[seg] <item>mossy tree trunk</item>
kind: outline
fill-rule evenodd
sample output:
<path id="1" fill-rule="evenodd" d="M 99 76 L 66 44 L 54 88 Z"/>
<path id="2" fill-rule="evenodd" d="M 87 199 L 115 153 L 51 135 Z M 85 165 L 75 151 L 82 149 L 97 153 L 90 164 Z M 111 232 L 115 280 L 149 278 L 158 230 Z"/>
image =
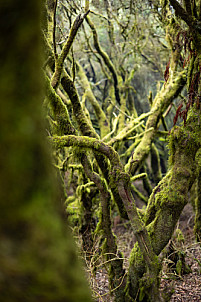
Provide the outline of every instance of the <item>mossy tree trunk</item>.
<path id="1" fill-rule="evenodd" d="M 196 169 L 195 158 L 201 142 L 200 133 L 201 129 L 198 122 L 198 118 L 196 110 L 193 110 L 193 112 L 189 118 L 185 127 L 177 128 L 173 129 L 170 139 L 171 161 L 172 168 L 162 180 L 154 189 L 149 201 L 145 216 L 145 221 L 151 240 L 154 251 L 157 255 L 159 255 L 171 238 L 178 220 L 183 209 L 187 202 L 187 194 L 191 187 L 196 177 Z M 137 297 L 140 285 L 141 281 L 146 271 L 144 262 L 140 251 L 134 248 L 130 262 L 129 277 L 128 276 L 129 288 L 129 293 L 133 298 Z M 144 301 L 153 301 L 144 292 Z"/>
<path id="2" fill-rule="evenodd" d="M 1 300 L 9 302 L 22 301 L 58 301 L 66 301 L 70 302 L 81 301 L 91 301 L 89 290 L 77 256 L 75 247 L 63 216 L 63 208 L 61 204 L 59 194 L 55 188 L 55 173 L 50 167 L 51 160 L 45 142 L 45 129 L 43 124 L 41 111 L 43 98 L 42 85 L 42 67 L 40 35 L 40 13 L 43 2 L 33 0 L 27 1 L 17 0 L 0 3 L 0 23 L 2 30 L 0 41 L 1 62 L 0 79 L 1 100 L 0 105 L 0 142 L 1 146 L 0 155 L 0 181 L 1 185 L 0 194 L 1 209 L 0 228 L 0 263 L 1 271 L 0 284 Z"/>
<path id="3" fill-rule="evenodd" d="M 159 255 L 171 238 L 178 220 L 183 209 L 187 202 L 187 195 L 192 185 L 197 177 L 199 182 L 200 175 L 197 174 L 196 159 L 199 153 L 201 141 L 200 110 L 200 93 L 201 89 L 200 78 L 200 42 L 201 36 L 200 31 L 197 26 L 198 19 L 196 18 L 197 14 L 193 17 L 184 8 L 176 1 L 169 1 L 180 17 L 186 22 L 189 27 L 189 31 L 193 44 L 193 49 L 187 75 L 187 87 L 189 94 L 189 98 L 185 109 L 180 114 L 183 119 L 181 127 L 174 127 L 171 132 L 169 139 L 170 159 L 170 170 L 154 189 L 152 194 L 149 200 L 145 215 L 145 221 L 149 234 L 151 238 L 152 246 L 156 255 Z M 128 281 L 129 295 L 134 299 L 141 301 L 152 301 L 150 296 L 144 290 L 147 285 L 143 283 L 144 275 L 146 272 L 146 266 L 141 252 L 136 244 L 131 255 Z M 197 218 L 199 215 L 199 199 L 197 199 Z M 179 114 L 179 111 L 177 111 L 177 118 Z"/>

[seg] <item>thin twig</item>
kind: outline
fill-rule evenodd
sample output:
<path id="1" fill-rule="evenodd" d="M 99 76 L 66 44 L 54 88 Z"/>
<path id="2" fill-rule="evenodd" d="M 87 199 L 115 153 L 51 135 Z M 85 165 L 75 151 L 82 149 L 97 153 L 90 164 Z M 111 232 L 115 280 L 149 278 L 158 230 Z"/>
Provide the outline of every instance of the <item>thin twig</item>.
<path id="1" fill-rule="evenodd" d="M 56 60 L 57 58 L 58 54 L 57 56 L 56 41 L 56 16 L 57 4 L 57 0 L 55 0 L 54 7 L 53 22 L 53 46 L 55 58 Z"/>

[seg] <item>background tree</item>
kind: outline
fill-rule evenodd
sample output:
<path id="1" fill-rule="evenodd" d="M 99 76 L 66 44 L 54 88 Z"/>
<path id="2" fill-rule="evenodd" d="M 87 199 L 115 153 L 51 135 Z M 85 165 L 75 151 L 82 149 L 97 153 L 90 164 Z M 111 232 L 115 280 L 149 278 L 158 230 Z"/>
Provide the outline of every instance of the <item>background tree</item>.
<path id="1" fill-rule="evenodd" d="M 199 43 L 200 39 L 199 19 L 200 15 L 198 2 L 184 1 L 183 6 L 176 1 L 144 1 L 139 4 L 134 1 L 107 1 L 80 2 L 79 1 L 60 3 L 53 1 L 47 1 L 47 25 L 44 29 L 44 45 L 46 52 L 46 98 L 45 103 L 47 114 L 49 139 L 55 149 L 55 162 L 63 179 L 68 197 L 66 201 L 69 218 L 79 229 L 83 239 L 83 247 L 89 259 L 93 248 L 105 256 L 111 288 L 115 295 L 116 301 L 161 301 L 165 299 L 159 291 L 163 251 L 171 238 L 180 215 L 187 202 L 187 194 L 199 173 L 200 125 L 199 121 L 200 111 L 199 95 L 200 85 Z M 134 246 L 129 259 L 129 269 L 125 273 L 122 254 L 117 245 L 112 228 L 112 222 L 115 212 L 129 221 L 137 242 Z M 172 126 L 167 116 L 174 105 L 174 100 L 179 97 L 180 102 L 177 110 L 172 113 L 175 125 L 180 116 L 183 120 L 182 125 L 174 127 L 169 136 L 169 169 L 167 173 L 165 164 L 160 157 L 159 148 Z M 141 97 L 142 86 L 137 84 L 147 79 L 144 73 L 148 70 L 149 77 L 143 88 L 147 87 L 146 96 L 151 86 L 150 77 L 159 81 L 148 97 L 150 105 L 143 98 L 143 106 L 137 106 Z M 146 193 L 140 193 L 133 184 L 142 178 Z M 147 206 L 143 210 L 137 208 L 134 197 L 139 196 Z M 196 203 L 198 222 L 200 200 L 198 196 Z M 164 56 L 170 61 L 165 67 Z M 164 178 L 161 172 L 161 163 L 163 163 Z M 93 239 L 99 237 L 98 243 Z M 182 110 L 183 101 L 186 107 Z M 146 17 L 147 26 L 143 21 Z"/>
<path id="2" fill-rule="evenodd" d="M 25 1 L 17 0 L 0 4 L 0 22 L 2 30 L 0 41 L 1 55 L 0 88 L 1 92 L 0 115 L 1 132 L 0 137 L 1 146 L 0 157 L 0 180 L 1 184 L 0 195 L 1 207 L 0 230 L 0 264 L 1 268 L 0 287 L 2 301 L 91 301 L 90 295 L 84 275 L 81 271 L 76 251 L 69 231 L 66 226 L 63 213 L 63 206 L 60 201 L 61 197 L 55 185 L 56 174 L 51 167 L 51 159 L 47 149 L 47 143 L 44 143 L 45 135 L 45 129 L 42 119 L 42 102 L 43 98 L 42 85 L 42 64 L 40 31 L 41 1 Z"/>

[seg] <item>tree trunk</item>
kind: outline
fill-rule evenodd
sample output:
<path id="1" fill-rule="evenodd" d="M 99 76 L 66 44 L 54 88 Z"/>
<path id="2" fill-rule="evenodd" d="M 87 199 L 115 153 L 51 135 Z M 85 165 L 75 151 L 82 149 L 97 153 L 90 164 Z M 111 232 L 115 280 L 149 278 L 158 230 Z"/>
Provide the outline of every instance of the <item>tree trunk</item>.
<path id="1" fill-rule="evenodd" d="M 196 177 L 196 167 L 195 160 L 196 154 L 200 147 L 201 143 L 201 139 L 199 134 L 201 130 L 201 126 L 199 123 L 199 116 L 195 107 L 189 114 L 189 116 L 185 126 L 174 128 L 171 134 L 169 143 L 170 149 L 170 161 L 172 168 L 153 191 L 148 203 L 145 218 L 146 225 L 152 241 L 152 245 L 155 253 L 159 255 L 171 238 L 178 220 L 183 209 L 187 202 L 187 194 L 191 187 Z M 129 276 L 128 280 L 129 284 L 129 294 L 132 298 L 136 298 L 140 292 L 138 288 L 146 287 L 141 280 L 146 272 L 145 263 L 139 250 L 136 245 L 132 251 L 130 261 Z M 151 301 L 148 296 L 145 295 L 145 301 Z"/>
<path id="2" fill-rule="evenodd" d="M 41 69 L 40 18 L 41 1 L 35 1 L 11 0 L 0 4 L 0 23 L 2 30 L 0 41 L 1 60 L 0 79 L 1 100 L 0 105 L 0 140 L 1 144 L 0 155 L 0 182 L 1 186 L 0 193 L 1 208 L 0 231 L 0 265 L 1 269 L 0 284 L 1 300 L 6 302 L 25 301 L 33 301 L 54 302 L 65 301 L 71 302 L 78 301 L 91 301 L 89 291 L 77 258 L 74 244 L 61 215 L 63 211 L 57 193 L 53 189 L 55 185 L 54 173 L 50 167 L 50 157 L 47 151 L 47 147 L 44 143 L 45 130 L 42 123 L 41 109 L 43 96 L 41 79 L 42 75 Z"/>

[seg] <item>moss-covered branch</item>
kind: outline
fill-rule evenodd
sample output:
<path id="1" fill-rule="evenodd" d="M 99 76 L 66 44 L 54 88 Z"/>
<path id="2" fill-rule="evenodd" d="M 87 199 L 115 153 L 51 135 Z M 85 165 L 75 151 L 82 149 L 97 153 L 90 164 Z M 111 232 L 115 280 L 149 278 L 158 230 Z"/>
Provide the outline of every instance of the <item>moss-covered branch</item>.
<path id="1" fill-rule="evenodd" d="M 108 134 L 110 130 L 109 123 L 109 122 L 105 114 L 100 105 L 95 97 L 93 93 L 89 82 L 81 65 L 77 62 L 76 64 L 77 66 L 78 72 L 77 74 L 80 79 L 80 81 L 81 85 L 85 92 L 85 95 L 87 99 L 91 103 L 93 107 L 98 120 L 99 125 L 100 129 L 101 137 L 102 138 Z"/>
<path id="2" fill-rule="evenodd" d="M 111 139 L 108 143 L 110 145 L 114 144 L 115 142 L 122 141 L 127 138 L 131 139 L 129 137 L 133 132 L 134 131 L 141 126 L 144 122 L 140 120 L 144 119 L 150 115 L 151 115 L 151 112 L 149 112 L 141 115 L 137 118 L 136 119 L 132 119 L 129 124 L 122 129 L 116 136 Z"/>
<path id="3" fill-rule="evenodd" d="M 159 291 L 159 282 L 158 275 L 161 269 L 159 260 L 154 251 L 152 245 L 148 232 L 137 211 L 128 183 L 125 176 L 119 179 L 118 187 L 119 191 L 121 197 L 124 202 L 133 231 L 136 238 L 138 242 L 138 246 L 141 248 L 138 251 L 141 259 L 145 259 L 144 260 L 146 264 L 147 274 L 148 275 L 144 275 L 144 280 L 141 279 L 141 287 L 144 291 L 147 296 L 149 297 L 150 301 L 154 301 L 161 302 Z M 134 274 L 130 271 L 128 277 L 130 285 L 126 288 L 132 291 L 132 298 L 136 298 L 139 292 L 133 292 L 132 285 L 133 287 L 132 281 L 139 282 L 139 277 L 142 277 L 142 275 L 138 276 L 137 280 L 133 280 Z M 134 269 L 136 269 L 134 262 L 130 266 L 130 267 L 134 264 Z M 138 282 L 138 284 L 138 290 L 140 287 Z M 143 264 L 144 262 L 141 260 Z"/>
<path id="4" fill-rule="evenodd" d="M 187 194 L 193 183 L 195 181 L 196 171 L 195 156 L 201 144 L 200 134 L 201 128 L 197 123 L 199 119 L 195 111 L 189 119 L 189 126 L 179 128 L 175 128 L 172 132 L 170 139 L 171 160 L 172 168 L 167 177 L 165 182 L 162 182 L 151 198 L 154 198 L 154 203 L 150 200 L 147 211 L 147 216 L 148 222 L 153 221 L 150 226 L 150 230 L 152 234 L 152 240 L 155 252 L 158 254 L 164 248 L 171 236 L 178 219 L 183 208 L 187 202 Z M 157 213 L 153 216 L 153 211 L 150 211 L 154 204 Z M 151 217 L 148 213 L 150 213 L 152 212 Z M 166 220 L 168 216 L 169 221 Z"/>
<path id="5" fill-rule="evenodd" d="M 129 162 L 126 166 L 126 171 L 130 170 L 133 173 L 135 173 L 149 153 L 150 151 L 153 140 L 154 139 L 158 129 L 160 118 L 164 111 L 166 110 L 173 100 L 173 99 L 177 97 L 186 82 L 186 72 L 182 70 L 179 74 L 176 79 L 171 80 L 169 83 L 164 84 L 161 90 L 157 94 L 154 100 L 151 110 L 152 114 L 148 118 L 146 125 L 145 132 L 142 139 L 140 143 L 135 150 L 133 155 Z M 148 131 L 151 127 L 152 131 Z"/>
<path id="6" fill-rule="evenodd" d="M 145 227 L 141 221 L 138 215 L 136 207 L 134 205 L 134 201 L 131 194 L 128 186 L 129 182 L 129 176 L 123 173 L 123 168 L 120 162 L 118 154 L 109 146 L 101 142 L 94 138 L 82 137 L 71 136 L 55 137 L 50 138 L 56 148 L 59 148 L 71 146 L 75 146 L 81 148 L 91 148 L 93 151 L 101 153 L 108 157 L 111 163 L 112 167 L 112 172 L 111 177 L 112 181 L 118 189 L 120 195 L 125 206 L 135 235 L 138 241 L 142 253 L 151 273 L 153 280 L 156 280 L 158 275 L 159 269 L 159 265 L 156 257 L 153 251 L 148 234 Z M 93 172 L 89 172 L 93 180 L 96 181 L 98 186 L 100 186 L 99 180 L 95 174 L 91 174 Z M 154 291 L 156 295 L 158 283 L 154 281 L 151 287 L 156 289 Z M 101 191 L 103 189 L 100 187 Z"/>
<path id="7" fill-rule="evenodd" d="M 79 137 L 68 135 L 70 136 L 56 137 L 49 138 L 56 148 L 61 148 L 65 147 L 74 146 L 81 148 L 89 148 L 96 152 L 100 152 L 109 158 L 112 166 L 111 178 L 111 182 L 117 187 L 125 207 L 135 235 L 137 239 L 144 258 L 149 269 L 150 273 L 154 280 L 152 286 L 155 296 L 158 289 L 158 282 L 156 282 L 158 276 L 159 268 L 159 264 L 154 252 L 153 251 L 149 236 L 145 227 L 138 214 L 136 207 L 135 207 L 133 198 L 129 188 L 129 176 L 123 172 L 123 168 L 118 155 L 113 148 L 101 142 L 94 138 L 83 137 L 85 136 Z M 97 174 L 92 174 L 92 170 L 89 174 L 92 178 L 102 190 L 99 179 L 97 179 Z"/>
<path id="8" fill-rule="evenodd" d="M 133 184 L 131 184 L 131 188 L 133 192 L 137 195 L 140 200 L 142 200 L 146 205 L 148 201 L 148 198 L 143 195 Z"/>
<path id="9" fill-rule="evenodd" d="M 153 179 L 156 185 L 161 179 L 162 177 L 160 162 L 160 159 L 158 149 L 157 149 L 155 144 L 153 143 L 152 142 L 151 151 L 151 163 L 152 173 Z"/>
<path id="10" fill-rule="evenodd" d="M 120 161 L 118 154 L 113 148 L 106 144 L 94 138 L 83 136 L 79 136 L 69 135 L 67 136 L 57 136 L 51 137 L 49 138 L 56 148 L 60 148 L 74 146 L 81 148 L 87 148 L 91 149 L 96 152 L 98 152 L 106 156 L 110 161 L 114 168 L 123 170 L 123 167 Z"/>
<path id="11" fill-rule="evenodd" d="M 63 48 L 62 49 L 61 53 L 57 59 L 55 63 L 55 71 L 51 80 L 51 84 L 53 88 L 56 88 L 58 86 L 63 68 L 64 61 L 66 58 L 68 54 L 73 43 L 73 42 L 78 30 L 83 22 L 89 11 L 83 14 L 84 15 L 79 14 L 76 19 L 75 19 L 71 28 L 69 34 L 68 38 Z"/>
<path id="12" fill-rule="evenodd" d="M 46 97 L 47 97 L 52 110 L 54 114 L 55 122 L 56 120 L 58 129 L 56 129 L 57 136 L 58 135 L 63 135 L 74 134 L 77 132 L 76 131 L 71 122 L 69 116 L 67 109 L 65 105 L 61 99 L 52 87 L 50 83 L 50 80 L 46 77 L 45 76 L 46 92 Z"/>
<path id="13" fill-rule="evenodd" d="M 85 116 L 80 103 L 77 91 L 73 82 L 67 74 L 65 74 L 61 81 L 62 84 L 64 89 L 69 96 L 70 99 L 72 104 L 75 118 L 82 135 L 87 136 L 90 138 L 94 138 L 99 139 L 98 135 L 87 120 L 86 116 Z M 95 154 L 96 159 L 101 170 L 107 182 L 110 182 L 109 176 L 109 172 L 110 168 L 105 157 L 100 154 Z M 120 197 L 117 189 L 116 186 L 111 186 L 112 191 L 115 201 L 118 205 L 119 211 L 122 217 L 127 218 L 127 215 L 124 206 Z"/>
<path id="14" fill-rule="evenodd" d="M 65 91 L 68 95 L 71 101 L 73 109 L 74 115 L 76 119 L 79 129 L 83 135 L 91 137 L 94 137 L 98 139 L 98 135 L 94 129 L 91 125 L 83 111 L 79 98 L 77 90 L 73 81 L 69 76 L 66 72 L 63 78 L 62 76 L 61 83 Z"/>
<path id="15" fill-rule="evenodd" d="M 55 0 L 54 6 L 53 19 L 53 28 L 52 33 L 53 39 L 52 37 L 53 42 L 53 46 L 54 54 L 55 58 L 57 58 L 57 54 L 56 41 L 56 16 L 57 4 L 57 0 Z"/>

